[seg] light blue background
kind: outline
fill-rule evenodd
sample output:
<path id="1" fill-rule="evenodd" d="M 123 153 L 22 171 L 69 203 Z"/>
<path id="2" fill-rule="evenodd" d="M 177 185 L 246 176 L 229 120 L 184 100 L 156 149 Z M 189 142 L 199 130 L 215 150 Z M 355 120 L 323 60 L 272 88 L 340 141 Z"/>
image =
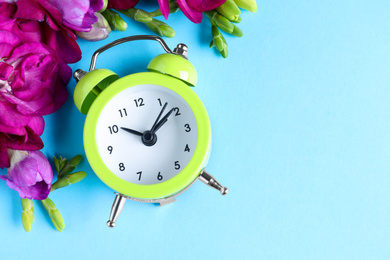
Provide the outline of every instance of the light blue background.
<path id="1" fill-rule="evenodd" d="M 43 208 L 35 202 L 35 220 L 31 233 L 23 231 L 20 214 L 21 208 L 17 193 L 0 181 L 0 259 L 278 259 L 390 259 L 390 102 L 390 3 L 386 1 L 258 1 L 258 13 L 243 12 L 241 27 L 245 35 L 242 39 L 226 36 L 229 46 L 229 58 L 223 59 L 209 49 L 210 29 L 206 20 L 200 25 L 191 24 L 182 14 L 171 15 L 168 23 L 177 31 L 174 38 L 166 39 L 171 48 L 181 41 L 189 46 L 189 58 L 197 69 L 199 80 L 195 90 L 208 109 L 213 131 L 213 149 L 207 169 L 224 185 L 229 186 L 230 194 L 223 198 L 214 190 L 198 182 L 178 198 L 176 203 L 162 207 L 128 200 L 114 230 L 105 226 L 115 194 L 94 175 L 85 159 L 80 167 L 89 174 L 83 182 L 50 194 L 65 219 L 66 227 L 62 233 L 56 231 Z M 84 118 L 73 105 L 72 95 L 75 84 L 73 78 L 68 86 L 70 96 L 66 104 L 56 113 L 46 117 L 46 128 L 43 137 L 45 144 L 44 153 L 51 158 L 56 152 L 68 156 L 83 154 L 82 133 Z M 145 70 L 149 60 L 163 51 L 154 41 L 127 44 L 99 56 L 97 67 L 112 69 L 121 76 Z M 106 41 L 94 43 L 79 41 L 84 59 L 70 67 L 88 69 L 92 52 L 104 44 L 124 36 L 150 33 L 143 27 L 127 19 L 129 26 L 126 32 L 113 32 Z"/>

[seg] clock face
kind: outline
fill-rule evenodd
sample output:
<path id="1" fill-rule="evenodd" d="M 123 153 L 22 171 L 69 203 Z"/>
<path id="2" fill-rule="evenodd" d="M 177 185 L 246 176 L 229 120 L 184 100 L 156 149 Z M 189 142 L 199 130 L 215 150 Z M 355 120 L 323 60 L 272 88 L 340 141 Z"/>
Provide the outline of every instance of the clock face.
<path id="1" fill-rule="evenodd" d="M 146 84 L 127 88 L 115 95 L 104 107 L 99 115 L 96 127 L 96 142 L 99 154 L 103 162 L 112 173 L 124 180 L 131 183 L 145 185 L 156 184 L 169 180 L 181 172 L 190 161 L 195 151 L 198 139 L 198 130 L 194 114 L 187 102 L 179 95 L 170 89 L 158 85 Z M 144 132 L 150 131 L 161 111 L 167 102 L 165 109 L 159 118 L 159 122 L 172 110 L 166 122 L 154 133 L 158 140 L 154 142 L 146 142 L 152 138 Z"/>

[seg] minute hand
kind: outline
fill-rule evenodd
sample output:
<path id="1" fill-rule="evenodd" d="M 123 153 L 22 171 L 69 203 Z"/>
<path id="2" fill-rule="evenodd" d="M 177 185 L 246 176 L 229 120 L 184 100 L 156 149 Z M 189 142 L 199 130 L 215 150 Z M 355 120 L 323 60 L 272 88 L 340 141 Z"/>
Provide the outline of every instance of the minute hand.
<path id="1" fill-rule="evenodd" d="M 156 133 L 168 120 L 168 117 L 171 115 L 175 108 L 172 108 L 156 125 L 151 130 L 152 133 Z"/>

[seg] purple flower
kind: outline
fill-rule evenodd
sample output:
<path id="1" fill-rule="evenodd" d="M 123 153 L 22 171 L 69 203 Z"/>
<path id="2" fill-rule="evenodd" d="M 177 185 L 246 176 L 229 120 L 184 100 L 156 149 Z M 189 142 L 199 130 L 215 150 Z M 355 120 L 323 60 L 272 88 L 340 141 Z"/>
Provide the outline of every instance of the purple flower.
<path id="1" fill-rule="evenodd" d="M 42 152 L 38 151 L 20 151 L 8 149 L 11 164 L 6 175 L 0 175 L 0 179 L 5 180 L 9 188 L 16 190 L 21 198 L 43 200 L 47 198 L 50 192 L 51 185 L 53 178 L 53 173 L 49 162 Z"/>
<path id="2" fill-rule="evenodd" d="M 72 72 L 68 65 L 59 59 L 54 51 L 49 47 L 39 42 L 21 43 L 17 36 L 10 32 L 0 30 L 0 59 L 4 60 L 0 64 L 0 96 L 3 100 L 7 101 L 15 106 L 18 112 L 24 115 L 37 116 L 46 115 L 54 112 L 65 103 L 67 96 L 66 85 L 70 79 Z"/>
<path id="3" fill-rule="evenodd" d="M 177 0 L 177 2 L 179 6 L 182 11 L 186 16 L 188 19 L 195 23 L 200 23 L 202 20 L 202 16 L 203 18 L 202 12 L 208 11 L 216 8 L 223 4 L 226 0 Z M 162 13 L 165 19 L 167 19 L 169 14 L 169 0 L 158 0 L 159 5 Z"/>
<path id="4" fill-rule="evenodd" d="M 0 1 L 0 29 L 10 31 L 16 34 L 21 38 L 23 42 L 38 41 L 45 43 L 58 53 L 59 58 L 68 63 L 74 63 L 81 59 L 81 51 L 76 41 L 77 38 L 73 30 L 80 31 L 87 31 L 91 30 L 93 24 L 98 20 L 94 13 L 103 7 L 103 0 L 42 0 L 18 0 L 11 4 Z"/>

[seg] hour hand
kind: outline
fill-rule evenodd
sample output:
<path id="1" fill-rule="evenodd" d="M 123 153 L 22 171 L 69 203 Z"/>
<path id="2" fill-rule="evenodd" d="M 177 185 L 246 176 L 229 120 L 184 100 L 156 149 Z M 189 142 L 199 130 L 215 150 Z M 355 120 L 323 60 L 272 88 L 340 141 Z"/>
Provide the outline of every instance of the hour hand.
<path id="1" fill-rule="evenodd" d="M 143 136 L 143 133 L 139 132 L 135 130 L 123 127 L 120 128 L 126 131 L 135 135 L 142 136 Z"/>

